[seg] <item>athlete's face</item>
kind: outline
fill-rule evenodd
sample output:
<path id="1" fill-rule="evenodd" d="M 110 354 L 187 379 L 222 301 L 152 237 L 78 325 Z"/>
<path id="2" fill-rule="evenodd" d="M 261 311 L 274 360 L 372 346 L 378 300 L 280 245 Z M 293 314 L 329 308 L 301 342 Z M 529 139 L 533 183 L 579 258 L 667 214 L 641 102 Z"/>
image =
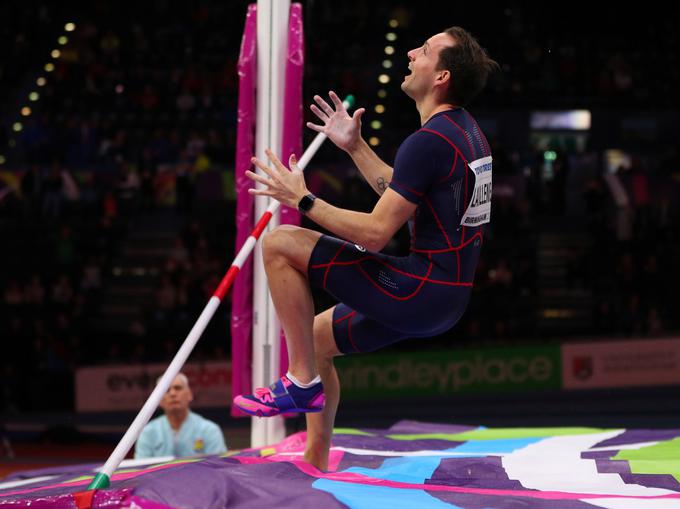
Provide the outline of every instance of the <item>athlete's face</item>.
<path id="1" fill-rule="evenodd" d="M 421 47 L 413 49 L 408 52 L 410 74 L 405 77 L 401 85 L 402 90 L 413 99 L 418 100 L 433 92 L 438 79 L 443 71 L 436 71 L 440 51 L 446 47 L 450 47 L 454 45 L 454 41 L 452 37 L 445 33 L 438 33 L 427 40 Z"/>

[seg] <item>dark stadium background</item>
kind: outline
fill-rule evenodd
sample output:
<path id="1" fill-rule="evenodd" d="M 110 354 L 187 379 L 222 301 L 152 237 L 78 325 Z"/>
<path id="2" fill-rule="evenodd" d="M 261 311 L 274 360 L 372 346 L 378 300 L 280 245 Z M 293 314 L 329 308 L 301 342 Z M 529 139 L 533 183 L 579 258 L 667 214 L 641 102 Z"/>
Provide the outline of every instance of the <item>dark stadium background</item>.
<path id="1" fill-rule="evenodd" d="M 73 400 L 76 369 L 92 365 L 161 363 L 169 361 L 233 257 L 235 236 L 233 178 L 237 93 L 236 65 L 247 2 L 202 1 L 90 2 L 4 1 L 0 6 L 0 318 L 0 430 L 17 454 L 7 468 L 102 457 L 131 420 L 132 413 L 77 414 Z M 447 26 L 460 25 L 473 33 L 502 68 L 470 107 L 492 145 L 494 161 L 493 218 L 477 272 L 472 300 L 463 320 L 451 331 L 430 341 L 406 341 L 387 352 L 405 360 L 422 351 L 534 348 L 554 348 L 571 341 L 650 340 L 677 337 L 680 317 L 676 293 L 680 260 L 678 122 L 680 79 L 678 31 L 680 11 L 653 3 L 623 8 L 620 3 L 596 10 L 589 3 L 459 3 L 309 0 L 303 3 L 306 45 L 304 104 L 331 89 L 356 95 L 358 105 L 366 107 L 363 134 L 389 162 L 401 141 L 419 126 L 415 108 L 398 86 L 407 69 L 406 51 Z M 338 424 L 384 426 L 402 418 L 502 425 L 678 426 L 677 385 L 568 391 L 548 386 L 530 390 L 406 398 L 368 407 L 360 398 L 342 404 Z M 311 164 L 308 180 L 313 191 L 339 206 L 369 211 L 376 198 L 343 154 L 327 142 Z M 229 305 L 227 301 L 192 355 L 192 361 L 226 359 L 230 356 Z M 222 424 L 230 447 L 247 446 L 248 420 L 232 420 L 224 407 L 203 412 Z M 557 121 L 573 110 L 590 112 L 588 129 L 538 127 L 535 113 L 550 112 Z M 404 231 L 387 249 L 404 253 Z M 618 183 L 628 200 L 622 205 L 611 188 Z M 328 296 L 317 294 L 318 308 L 332 304 Z"/>

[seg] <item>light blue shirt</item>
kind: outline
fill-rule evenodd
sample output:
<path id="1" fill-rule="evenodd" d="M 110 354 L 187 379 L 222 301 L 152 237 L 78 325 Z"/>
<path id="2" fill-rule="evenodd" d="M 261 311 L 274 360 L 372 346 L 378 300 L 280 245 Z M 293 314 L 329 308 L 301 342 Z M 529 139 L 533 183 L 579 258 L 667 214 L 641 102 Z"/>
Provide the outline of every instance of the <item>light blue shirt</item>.
<path id="1" fill-rule="evenodd" d="M 172 428 L 165 414 L 150 421 L 144 428 L 136 444 L 135 459 L 165 456 L 184 457 L 200 454 L 219 454 L 227 451 L 222 432 L 218 425 L 190 411 L 177 433 Z"/>

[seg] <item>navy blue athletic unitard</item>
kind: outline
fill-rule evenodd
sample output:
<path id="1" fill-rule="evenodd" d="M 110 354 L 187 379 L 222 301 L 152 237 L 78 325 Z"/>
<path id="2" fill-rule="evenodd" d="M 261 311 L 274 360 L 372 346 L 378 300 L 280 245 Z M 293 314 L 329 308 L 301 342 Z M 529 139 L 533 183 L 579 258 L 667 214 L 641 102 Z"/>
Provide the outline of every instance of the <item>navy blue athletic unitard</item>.
<path id="1" fill-rule="evenodd" d="M 463 107 L 434 114 L 423 127 L 403 141 L 397 153 L 390 188 L 418 206 L 409 223 L 411 238 L 410 254 L 402 258 L 369 251 L 353 243 L 325 235 L 318 240 L 310 259 L 308 271 L 310 283 L 324 289 L 340 301 L 333 311 L 333 329 L 336 343 L 340 351 L 345 354 L 375 350 L 405 338 L 434 336 L 449 329 L 460 319 L 468 303 L 483 239 L 484 225 L 490 221 L 492 163 L 489 144 L 473 117 Z"/>

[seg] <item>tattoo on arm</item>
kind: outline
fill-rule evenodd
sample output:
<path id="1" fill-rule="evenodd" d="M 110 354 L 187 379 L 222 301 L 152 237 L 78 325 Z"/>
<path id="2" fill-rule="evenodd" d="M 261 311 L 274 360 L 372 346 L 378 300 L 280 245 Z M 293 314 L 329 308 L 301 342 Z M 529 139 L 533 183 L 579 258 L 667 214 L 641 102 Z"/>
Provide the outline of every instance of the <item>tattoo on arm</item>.
<path id="1" fill-rule="evenodd" d="M 379 189 L 384 192 L 387 188 L 388 187 L 390 182 L 385 180 L 383 177 L 378 177 L 377 181 L 376 181 L 378 189 Z"/>

